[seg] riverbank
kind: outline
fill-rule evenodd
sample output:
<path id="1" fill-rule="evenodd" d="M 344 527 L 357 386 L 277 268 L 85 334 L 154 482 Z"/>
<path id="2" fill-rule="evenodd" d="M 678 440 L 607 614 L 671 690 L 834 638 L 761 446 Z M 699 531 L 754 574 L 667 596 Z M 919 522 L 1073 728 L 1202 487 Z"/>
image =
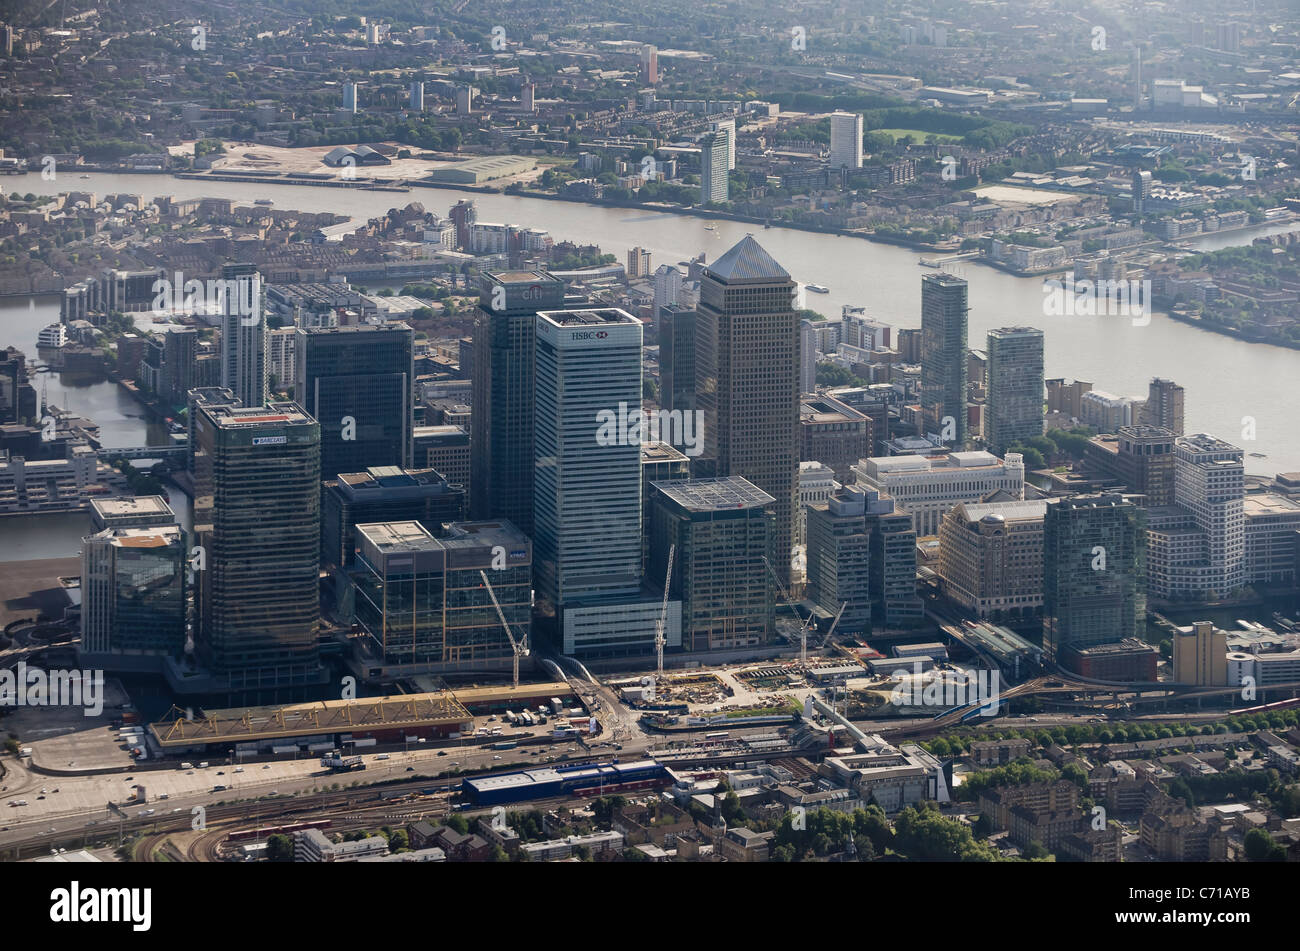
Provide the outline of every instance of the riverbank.
<path id="1" fill-rule="evenodd" d="M 1300 350 L 1300 340 L 1293 340 L 1266 338 L 1250 334 L 1238 328 L 1233 328 L 1207 322 L 1186 312 L 1171 311 L 1166 312 L 1170 318 L 1208 333 L 1213 333 L 1234 338 L 1247 343 L 1256 343 L 1270 345 L 1293 350 Z"/>

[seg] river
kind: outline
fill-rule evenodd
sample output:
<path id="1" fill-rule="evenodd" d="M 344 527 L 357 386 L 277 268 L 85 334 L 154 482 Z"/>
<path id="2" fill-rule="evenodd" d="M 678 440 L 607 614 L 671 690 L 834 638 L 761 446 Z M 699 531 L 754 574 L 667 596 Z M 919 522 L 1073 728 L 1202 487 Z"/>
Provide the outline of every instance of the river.
<path id="1" fill-rule="evenodd" d="M 93 174 L 57 184 L 62 189 L 153 196 L 271 198 L 277 208 L 350 215 L 362 221 L 390 207 L 417 201 L 440 214 L 461 197 L 475 200 L 479 219 L 547 229 L 555 239 L 598 244 L 621 259 L 633 245 L 652 251 L 654 266 L 686 260 L 702 251 L 712 260 L 749 232 L 798 280 L 828 286 L 829 294 L 807 294 L 806 305 L 834 318 L 845 304 L 865 306 L 872 317 L 898 327 L 919 327 L 921 278 L 931 270 L 918 266 L 919 252 L 849 237 L 723 221 L 708 222 L 699 218 L 638 209 L 622 209 L 515 196 L 417 188 L 405 194 L 339 188 L 205 181 L 150 175 Z M 1145 397 L 1147 383 L 1153 375 L 1173 379 L 1186 388 L 1186 431 L 1207 431 L 1267 458 L 1246 457 L 1247 472 L 1263 475 L 1300 470 L 1300 434 L 1290 393 L 1300 375 L 1300 351 L 1241 341 L 1177 322 L 1156 311 L 1144 327 L 1126 318 L 1099 316 L 1045 316 L 1042 280 L 1016 276 L 978 264 L 960 263 L 947 268 L 970 281 L 969 345 L 982 350 L 989 329 L 1028 324 L 1046 332 L 1046 376 L 1087 380 L 1114 394 Z M 93 416 L 104 428 L 105 445 L 149 444 L 146 422 L 125 414 L 142 412 L 111 384 L 57 391 L 52 380 L 49 400 Z M 38 298 L 34 304 L 12 300 L 0 308 L 0 347 L 13 342 L 35 357 L 34 337 L 41 327 L 57 319 L 57 301 Z M 1248 242 L 1255 236 L 1295 229 L 1291 223 L 1198 238 L 1192 245 L 1200 251 Z M 36 173 L 5 181 L 7 192 L 50 191 Z M 1246 417 L 1254 419 L 1255 440 L 1242 439 Z"/>

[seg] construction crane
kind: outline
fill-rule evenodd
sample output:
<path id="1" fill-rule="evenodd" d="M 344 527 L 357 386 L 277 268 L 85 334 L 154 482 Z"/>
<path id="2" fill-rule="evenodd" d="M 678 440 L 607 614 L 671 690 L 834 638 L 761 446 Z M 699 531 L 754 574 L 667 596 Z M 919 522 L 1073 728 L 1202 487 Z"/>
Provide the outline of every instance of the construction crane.
<path id="1" fill-rule="evenodd" d="M 526 632 L 521 641 L 516 641 L 501 607 L 484 570 L 480 570 L 480 574 L 491 600 L 505 631 L 513 652 L 513 685 L 516 689 L 519 684 L 519 659 L 528 653 Z"/>
<path id="2" fill-rule="evenodd" d="M 800 616 L 796 606 L 766 556 L 764 556 L 763 560 L 772 578 L 785 601 L 798 620 Z M 811 613 L 808 618 L 800 621 L 799 635 L 800 639 L 800 665 L 807 665 L 807 631 L 812 619 Z"/>
<path id="3" fill-rule="evenodd" d="M 830 628 L 824 636 L 822 641 L 823 645 L 827 644 L 847 607 L 848 602 L 844 601 L 841 605 Z"/>
<path id="4" fill-rule="evenodd" d="M 663 653 L 666 642 L 666 616 L 668 605 L 670 584 L 675 553 L 675 542 L 670 547 L 667 562 L 667 567 L 663 590 L 663 597 L 660 615 L 656 623 L 656 629 L 654 641 L 657 659 L 657 673 L 661 678 L 663 674 Z"/>

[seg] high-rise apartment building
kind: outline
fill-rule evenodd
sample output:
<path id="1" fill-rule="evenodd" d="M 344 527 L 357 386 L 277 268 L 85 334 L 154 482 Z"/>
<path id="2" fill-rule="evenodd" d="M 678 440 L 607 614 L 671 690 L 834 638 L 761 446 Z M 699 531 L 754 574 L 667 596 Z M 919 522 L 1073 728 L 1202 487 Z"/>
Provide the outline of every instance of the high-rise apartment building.
<path id="1" fill-rule="evenodd" d="M 830 121 L 831 142 L 829 164 L 833 171 L 845 167 L 852 169 L 862 168 L 863 162 L 863 139 L 864 121 L 861 113 L 836 112 L 831 114 Z"/>
<path id="2" fill-rule="evenodd" d="M 673 265 L 662 265 L 654 271 L 653 295 L 653 316 L 657 327 L 659 322 L 663 308 L 668 305 L 677 305 L 681 300 L 683 285 L 683 273 Z"/>
<path id="3" fill-rule="evenodd" d="M 222 268 L 222 279 L 227 282 L 221 319 L 221 352 L 222 366 L 221 385 L 234 393 L 245 407 L 263 406 L 267 399 L 267 326 L 265 318 L 264 290 L 260 274 L 254 264 L 229 264 Z"/>
<path id="4" fill-rule="evenodd" d="M 710 125 L 711 131 L 727 134 L 728 156 L 728 170 L 734 170 L 736 166 L 736 147 L 737 127 L 736 119 L 714 120 Z"/>
<path id="5" fill-rule="evenodd" d="M 1149 383 L 1148 398 L 1139 414 L 1140 421 L 1146 425 L 1157 426 L 1170 431 L 1176 436 L 1184 435 L 1184 388 L 1170 380 L 1155 377 Z"/>
<path id="6" fill-rule="evenodd" d="M 416 80 L 411 82 L 409 93 L 409 109 L 413 112 L 423 112 L 424 108 L 424 82 Z"/>
<path id="7" fill-rule="evenodd" d="M 946 273 L 925 275 L 922 282 L 921 398 L 924 428 L 940 435 L 945 444 L 961 448 L 966 440 L 966 417 L 968 289 L 966 280 Z"/>
<path id="8" fill-rule="evenodd" d="M 651 276 L 651 251 L 638 247 L 630 248 L 627 255 L 626 274 L 628 278 L 642 278 Z"/>
<path id="9" fill-rule="evenodd" d="M 535 578 L 538 595 L 554 605 L 559 617 L 568 604 L 635 597 L 639 593 L 641 576 L 641 446 L 639 433 L 630 431 L 629 414 L 640 414 L 642 323 L 622 310 L 610 309 L 539 312 L 536 316 L 536 410 L 534 508 Z"/>
<path id="10" fill-rule="evenodd" d="M 657 55 L 657 47 L 648 44 L 641 47 L 640 56 L 640 83 L 645 86 L 652 86 L 658 83 L 660 78 Z"/>
<path id="11" fill-rule="evenodd" d="M 534 352 L 537 312 L 564 307 L 565 283 L 543 271 L 488 272 L 480 278 L 480 302 L 475 324 L 471 430 L 471 505 L 474 520 L 506 519 L 530 536 L 533 531 L 534 445 Z"/>
<path id="12" fill-rule="evenodd" d="M 1074 671 L 1078 665 L 1074 659 L 1078 651 L 1142 636 L 1145 626 L 1146 556 L 1145 511 L 1117 493 L 1099 493 L 1064 498 L 1047 507 L 1044 521 L 1043 578 L 1044 647 L 1048 657 Z"/>
<path id="13" fill-rule="evenodd" d="M 799 377 L 798 360 L 798 319 L 793 307 L 795 281 L 750 235 L 701 272 L 701 301 L 697 317 L 697 406 L 704 412 L 705 456 L 715 476 L 741 476 L 775 499 L 772 563 L 784 583 L 788 583 L 798 474 Z"/>
<path id="14" fill-rule="evenodd" d="M 414 369 L 412 328 L 403 323 L 297 330 L 295 397 L 301 406 L 320 423 L 322 479 L 331 479 L 343 472 L 357 472 L 372 466 L 409 466 L 412 441 Z"/>
<path id="15" fill-rule="evenodd" d="M 999 454 L 1029 438 L 1042 436 L 1044 427 L 1044 338 L 1042 330 L 1026 327 L 991 329 L 987 339 L 988 375 L 985 441 L 992 451 Z"/>
<path id="16" fill-rule="evenodd" d="M 254 407 L 200 406 L 195 428 L 200 449 L 196 454 L 194 530 L 205 557 L 206 567 L 196 572 L 198 616 L 197 656 L 210 673 L 207 690 L 254 694 L 269 699 L 294 695 L 295 688 L 320 684 L 325 673 L 318 660 L 320 529 L 320 425 L 295 402 Z"/>
<path id="17" fill-rule="evenodd" d="M 162 379 L 159 391 L 162 398 L 171 406 L 179 406 L 185 402 L 189 390 L 196 386 L 199 331 L 192 327 L 171 327 L 164 336 L 164 351 Z"/>
<path id="18" fill-rule="evenodd" d="M 728 167 L 729 157 L 729 135 L 724 131 L 716 131 L 705 135 L 700 141 L 701 149 L 701 204 L 727 202 L 729 195 Z"/>

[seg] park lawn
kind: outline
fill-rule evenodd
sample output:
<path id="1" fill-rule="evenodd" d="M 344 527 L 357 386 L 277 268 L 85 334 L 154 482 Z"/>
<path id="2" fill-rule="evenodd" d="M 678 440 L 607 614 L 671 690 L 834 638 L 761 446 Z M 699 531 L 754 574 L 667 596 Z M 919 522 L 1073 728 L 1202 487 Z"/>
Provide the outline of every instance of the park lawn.
<path id="1" fill-rule="evenodd" d="M 936 141 L 941 143 L 956 142 L 961 140 L 962 136 L 942 133 L 932 133 L 914 129 L 876 129 L 866 131 L 889 135 L 895 141 L 902 137 L 911 135 L 916 143 L 924 143 L 927 136 L 933 135 Z"/>

